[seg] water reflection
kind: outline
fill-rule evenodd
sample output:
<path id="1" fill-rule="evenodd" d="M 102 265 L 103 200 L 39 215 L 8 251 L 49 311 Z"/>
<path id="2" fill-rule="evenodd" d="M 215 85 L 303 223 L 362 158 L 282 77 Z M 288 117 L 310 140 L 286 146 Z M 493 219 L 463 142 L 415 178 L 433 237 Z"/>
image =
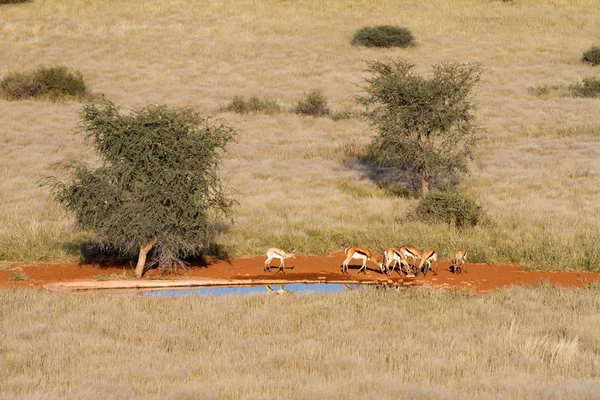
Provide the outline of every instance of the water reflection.
<path id="1" fill-rule="evenodd" d="M 152 296 L 173 297 L 193 295 L 214 296 L 214 297 L 236 295 L 265 294 L 284 294 L 311 293 L 333 293 L 356 289 L 362 285 L 350 284 L 329 284 L 325 283 L 309 284 L 303 284 L 298 284 L 276 285 L 255 286 L 215 287 L 175 289 L 156 290 L 138 291 L 142 296 Z"/>

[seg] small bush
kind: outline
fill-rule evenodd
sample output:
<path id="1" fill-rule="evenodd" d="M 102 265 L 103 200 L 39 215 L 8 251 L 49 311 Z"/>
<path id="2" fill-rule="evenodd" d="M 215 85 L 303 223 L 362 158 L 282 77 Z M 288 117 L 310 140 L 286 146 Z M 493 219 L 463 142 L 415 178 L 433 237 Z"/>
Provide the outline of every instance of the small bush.
<path id="1" fill-rule="evenodd" d="M 254 94 L 249 100 L 245 100 L 243 96 L 234 96 L 230 103 L 223 107 L 224 111 L 234 112 L 242 114 L 253 112 L 261 112 L 267 114 L 275 114 L 281 112 L 282 108 L 276 101 L 270 100 L 261 100 Z"/>
<path id="2" fill-rule="evenodd" d="M 80 96 L 86 93 L 86 87 L 82 75 L 79 71 L 71 72 L 64 66 L 59 66 L 55 67 L 42 67 L 37 70 L 36 74 L 49 95 L 57 94 L 59 95 Z"/>
<path id="3" fill-rule="evenodd" d="M 577 97 L 585 97 L 589 98 L 600 97 L 600 78 L 592 77 L 584 78 L 582 84 L 573 85 L 571 88 L 573 95 Z"/>
<path id="4" fill-rule="evenodd" d="M 582 62 L 590 63 L 591 64 L 595 66 L 596 65 L 600 65 L 600 47 L 593 47 L 583 53 Z"/>
<path id="5" fill-rule="evenodd" d="M 352 45 L 360 45 L 368 47 L 406 47 L 414 45 L 414 38 L 411 32 L 406 28 L 387 25 L 378 25 L 380 26 L 368 27 L 363 27 L 356 31 L 352 40 Z"/>
<path id="6" fill-rule="evenodd" d="M 419 219 L 431 222 L 444 222 L 453 224 L 457 227 L 465 227 L 478 225 L 483 216 L 482 207 L 474 200 L 459 193 L 454 191 L 430 191 L 425 197 L 421 199 L 415 211 L 415 215 Z"/>
<path id="7" fill-rule="evenodd" d="M 327 101 L 321 90 L 314 90 L 305 95 L 305 97 L 297 103 L 293 110 L 296 114 L 306 115 L 315 117 L 319 117 L 329 115 L 330 111 L 328 106 Z"/>
<path id="8" fill-rule="evenodd" d="M 3 4 L 14 4 L 30 2 L 32 0 L 0 0 L 0 5 Z"/>
<path id="9" fill-rule="evenodd" d="M 11 73 L 5 76 L 0 83 L 0 93 L 6 98 L 10 100 L 18 100 L 30 98 L 48 97 L 53 100 L 68 97 L 77 97 L 85 95 L 86 91 L 86 87 L 81 73 L 78 71 L 71 72 L 65 66 L 47 67 L 43 66 L 32 72 L 26 73 Z"/>

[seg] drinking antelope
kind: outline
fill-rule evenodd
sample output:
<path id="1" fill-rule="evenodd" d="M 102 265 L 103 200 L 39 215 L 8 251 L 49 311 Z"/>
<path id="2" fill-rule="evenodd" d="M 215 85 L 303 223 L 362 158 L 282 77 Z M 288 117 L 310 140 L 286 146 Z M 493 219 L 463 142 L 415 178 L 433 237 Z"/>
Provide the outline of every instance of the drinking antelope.
<path id="1" fill-rule="evenodd" d="M 466 249 L 462 248 L 457 251 L 457 252 L 453 261 L 453 268 L 455 273 L 460 273 L 465 265 L 467 258 L 467 254 Z M 465 272 L 467 272 L 466 269 L 465 267 Z"/>
<path id="2" fill-rule="evenodd" d="M 364 249 L 359 247 L 349 247 L 345 249 L 346 258 L 342 265 L 342 273 L 348 273 L 348 265 L 351 259 L 361 259 L 363 262 L 362 266 L 358 272 L 359 274 L 362 270 L 366 275 L 366 265 L 367 261 L 371 260 L 372 254 L 368 249 Z M 379 263 L 376 258 L 373 257 L 373 261 L 378 265 L 382 273 L 385 273 L 385 267 L 383 263 Z"/>
<path id="3" fill-rule="evenodd" d="M 402 266 L 406 266 L 406 273 L 408 276 L 410 271 L 409 266 L 405 258 L 400 249 L 394 248 L 389 248 L 384 251 L 385 268 L 389 276 L 391 276 L 394 270 L 398 267 L 398 272 L 401 276 L 402 270 Z M 390 269 L 390 265 L 392 265 L 391 271 Z"/>
<path id="4" fill-rule="evenodd" d="M 286 253 L 285 251 L 278 248 L 269 248 L 266 252 L 267 259 L 265 262 L 264 270 L 271 273 L 270 266 L 270 262 L 275 258 L 280 260 L 280 264 L 276 272 L 282 271 L 285 275 L 284 266 L 284 260 L 290 258 L 295 258 L 295 252 L 290 253 Z"/>
<path id="5" fill-rule="evenodd" d="M 432 271 L 437 275 L 438 274 L 437 269 L 438 271 L 437 258 L 438 258 L 437 253 L 434 249 L 428 249 L 423 252 L 419 266 L 417 272 L 422 272 L 426 276 L 430 268 L 432 260 L 436 264 L 436 268 Z"/>
<path id="6" fill-rule="evenodd" d="M 416 260 L 421 258 L 421 256 L 418 250 L 414 247 L 410 245 L 405 245 L 400 248 L 400 251 L 402 255 L 403 255 L 405 259 L 411 258 L 412 260 L 412 267 L 415 271 L 416 274 L 416 270 L 417 266 Z"/>

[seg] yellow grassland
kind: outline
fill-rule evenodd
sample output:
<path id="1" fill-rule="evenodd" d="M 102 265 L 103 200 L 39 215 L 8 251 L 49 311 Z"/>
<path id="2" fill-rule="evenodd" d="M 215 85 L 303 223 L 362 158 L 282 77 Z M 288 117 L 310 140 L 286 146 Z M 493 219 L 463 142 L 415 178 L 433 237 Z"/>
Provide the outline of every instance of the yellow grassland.
<path id="1" fill-rule="evenodd" d="M 391 290 L 368 289 L 332 295 L 257 295 L 210 298 L 195 296 L 172 298 L 61 294 L 21 289 L 0 291 L 0 394 L 3 399 L 294 399 L 497 399 L 502 398 L 535 399 L 596 399 L 600 390 L 600 339 L 597 333 L 600 320 L 600 292 L 598 286 L 581 289 L 559 289 L 544 285 L 533 288 L 516 287 L 484 296 L 461 292 L 443 292 L 414 289 L 401 293 Z"/>

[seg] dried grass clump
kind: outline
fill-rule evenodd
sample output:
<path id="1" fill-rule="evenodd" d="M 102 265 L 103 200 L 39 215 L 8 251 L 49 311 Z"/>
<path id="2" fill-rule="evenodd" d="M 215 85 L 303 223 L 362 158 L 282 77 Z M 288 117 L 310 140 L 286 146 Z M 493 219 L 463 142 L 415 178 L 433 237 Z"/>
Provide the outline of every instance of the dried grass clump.
<path id="1" fill-rule="evenodd" d="M 233 97 L 230 103 L 222 107 L 223 111 L 233 112 L 241 114 L 254 113 L 262 113 L 270 115 L 282 112 L 283 109 L 276 100 L 261 100 L 258 96 L 254 95 L 247 100 L 242 96 L 237 95 Z"/>
<path id="2" fill-rule="evenodd" d="M 13 270 L 12 268 L 10 280 L 13 281 L 22 281 L 20 282 L 28 281 L 30 280 L 29 276 L 20 268 L 14 268 Z"/>
<path id="3" fill-rule="evenodd" d="M 581 83 L 571 86 L 572 94 L 576 97 L 580 97 L 593 98 L 600 97 L 600 78 L 596 77 L 590 77 L 584 78 Z"/>

